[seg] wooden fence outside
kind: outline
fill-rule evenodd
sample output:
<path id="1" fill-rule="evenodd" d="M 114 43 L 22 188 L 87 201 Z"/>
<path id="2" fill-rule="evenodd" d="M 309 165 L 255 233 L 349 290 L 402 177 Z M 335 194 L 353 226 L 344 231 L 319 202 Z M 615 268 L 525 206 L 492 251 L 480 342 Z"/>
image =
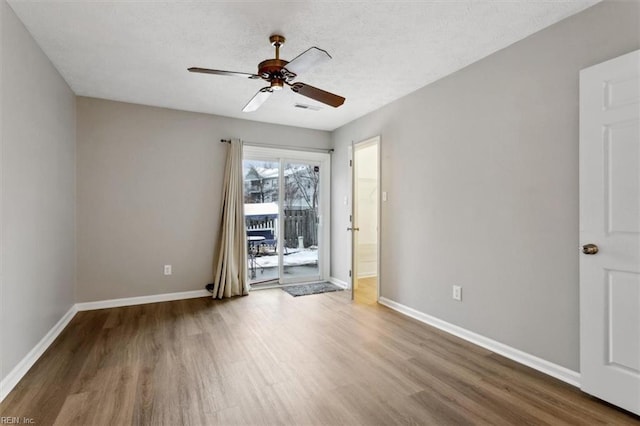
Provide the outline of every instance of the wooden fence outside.
<path id="1" fill-rule="evenodd" d="M 314 209 L 300 210 L 285 210 L 284 231 L 285 247 L 294 248 L 298 247 L 298 237 L 303 236 L 303 243 L 305 248 L 318 245 L 317 230 L 317 215 Z"/>
<path id="2" fill-rule="evenodd" d="M 298 236 L 303 236 L 303 243 L 305 248 L 318 245 L 317 228 L 317 214 L 314 209 L 298 210 L 291 210 L 285 209 L 284 214 L 284 237 L 285 247 L 290 248 L 298 248 Z M 272 218 L 256 218 L 246 217 L 245 222 L 248 233 L 255 233 L 261 231 L 270 232 L 273 236 L 273 240 L 277 238 L 279 220 Z M 267 235 L 263 235 L 268 239 Z"/>

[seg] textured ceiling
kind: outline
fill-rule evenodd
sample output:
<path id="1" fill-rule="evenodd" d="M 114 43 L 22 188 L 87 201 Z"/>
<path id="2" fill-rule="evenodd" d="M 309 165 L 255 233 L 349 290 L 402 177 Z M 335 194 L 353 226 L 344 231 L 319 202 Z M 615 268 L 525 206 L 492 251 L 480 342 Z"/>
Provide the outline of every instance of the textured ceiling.
<path id="1" fill-rule="evenodd" d="M 108 1 L 10 1 L 11 6 L 77 95 L 109 99 L 316 129 L 332 130 L 594 4 L 600 0 L 542 0 L 336 1 L 277 2 L 219 1 L 204 2 Z M 281 57 L 289 60 L 312 45 L 328 50 L 333 59 L 320 67 L 300 76 L 298 80 L 347 97 L 346 103 L 337 110 L 286 90 L 274 94 L 256 113 L 242 113 L 241 109 L 265 82 L 256 80 L 188 73 L 185 69 L 194 66 L 256 73 L 258 61 L 274 57 L 268 35 L 281 32 L 288 40 L 281 50 Z M 295 103 L 321 106 L 319 112 L 294 108 Z"/>

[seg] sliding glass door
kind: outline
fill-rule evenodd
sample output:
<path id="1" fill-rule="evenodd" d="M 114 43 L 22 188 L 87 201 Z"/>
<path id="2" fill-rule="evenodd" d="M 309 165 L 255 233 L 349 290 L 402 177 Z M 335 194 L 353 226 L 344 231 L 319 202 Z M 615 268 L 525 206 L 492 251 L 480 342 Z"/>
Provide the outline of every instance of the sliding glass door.
<path id="1" fill-rule="evenodd" d="M 329 228 L 324 219 L 328 218 L 328 190 L 329 154 L 256 147 L 245 147 L 244 170 L 245 212 L 248 254 L 247 264 L 249 280 L 252 288 L 271 285 L 324 280 L 328 278 L 328 268 Z"/>

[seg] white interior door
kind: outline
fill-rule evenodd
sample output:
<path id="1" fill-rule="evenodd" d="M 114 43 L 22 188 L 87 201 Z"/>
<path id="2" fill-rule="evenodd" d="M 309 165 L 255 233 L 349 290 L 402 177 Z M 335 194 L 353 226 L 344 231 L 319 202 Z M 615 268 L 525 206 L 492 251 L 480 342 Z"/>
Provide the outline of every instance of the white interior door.
<path id="1" fill-rule="evenodd" d="M 583 252 L 580 259 L 580 320 L 581 388 L 586 392 L 640 415 L 640 51 L 636 51 L 581 71 L 580 76 L 580 235 Z"/>

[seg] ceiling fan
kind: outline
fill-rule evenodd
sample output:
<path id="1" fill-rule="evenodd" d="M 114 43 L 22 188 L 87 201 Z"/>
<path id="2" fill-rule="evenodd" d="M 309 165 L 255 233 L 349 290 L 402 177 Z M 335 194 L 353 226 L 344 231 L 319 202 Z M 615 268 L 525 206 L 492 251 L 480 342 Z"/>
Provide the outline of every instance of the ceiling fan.
<path id="1" fill-rule="evenodd" d="M 251 112 L 257 110 L 269 97 L 275 91 L 283 89 L 285 84 L 290 87 L 292 91 L 333 107 L 340 107 L 344 102 L 346 98 L 300 82 L 292 82 L 298 75 L 332 58 L 325 50 L 314 47 L 308 49 L 289 62 L 279 58 L 279 49 L 285 43 L 285 38 L 280 35 L 271 35 L 269 39 L 271 43 L 275 48 L 275 58 L 265 60 L 259 63 L 257 74 L 194 67 L 188 68 L 189 72 L 201 73 L 255 79 L 262 79 L 268 81 L 270 85 L 262 88 L 256 94 L 243 108 L 243 112 Z"/>

